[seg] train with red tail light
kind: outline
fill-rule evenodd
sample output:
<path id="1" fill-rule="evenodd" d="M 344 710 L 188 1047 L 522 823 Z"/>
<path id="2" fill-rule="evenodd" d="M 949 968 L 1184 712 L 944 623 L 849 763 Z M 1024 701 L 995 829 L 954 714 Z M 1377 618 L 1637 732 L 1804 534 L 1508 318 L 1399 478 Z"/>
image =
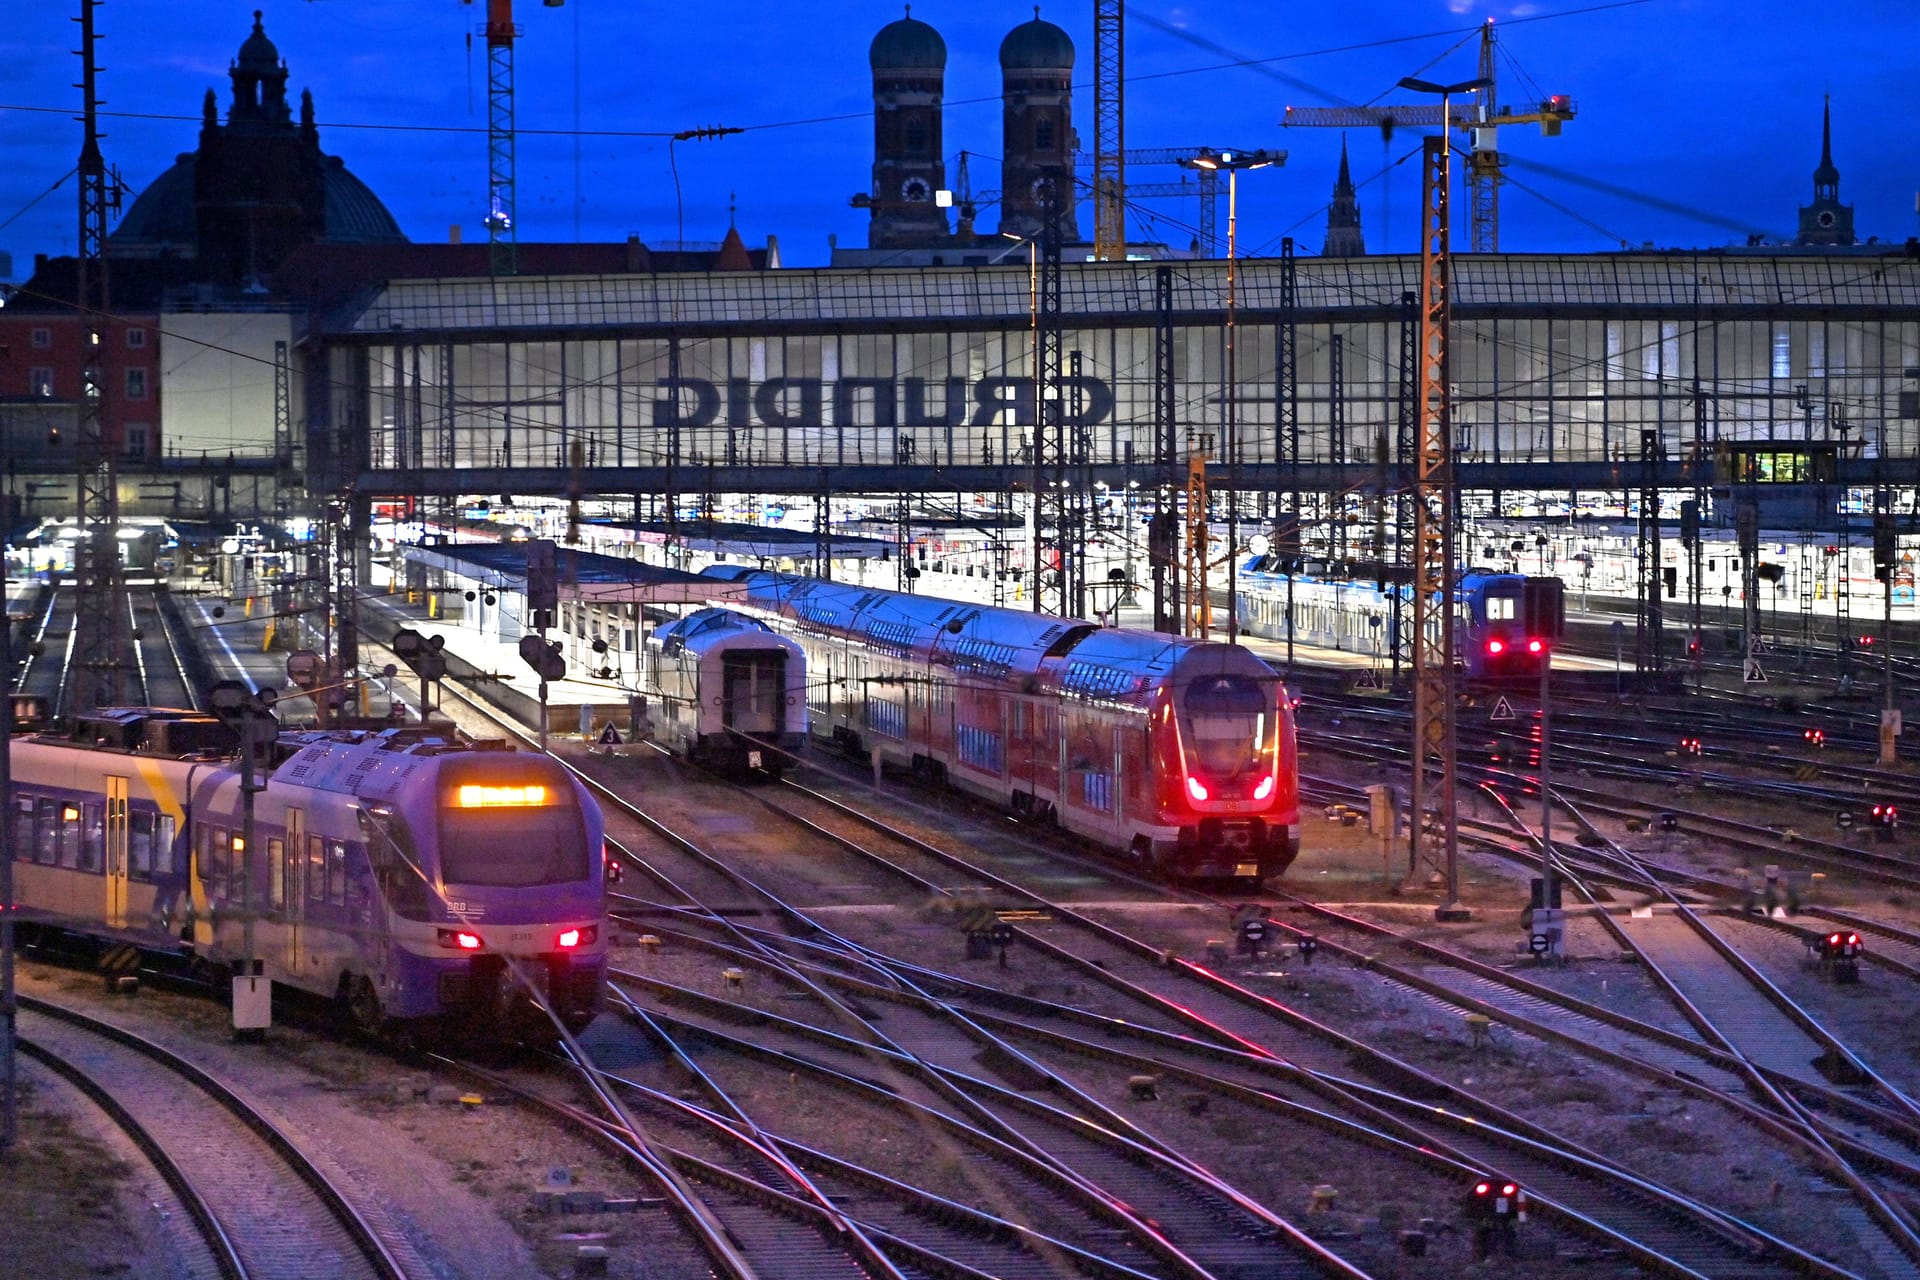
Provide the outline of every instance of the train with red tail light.
<path id="1" fill-rule="evenodd" d="M 601 811 L 591 795 L 553 758 L 428 727 L 278 732 L 245 770 L 232 727 L 194 711 L 117 707 L 89 713 L 12 741 L 14 877 L 21 929 L 32 938 L 105 950 L 129 943 L 156 963 L 216 975 L 253 959 L 273 985 L 336 1001 L 353 1022 L 374 1033 L 405 1028 L 467 1041 L 552 1037 L 552 1018 L 577 1031 L 589 1023 L 601 1005 L 606 968 L 605 853 Z"/>
<path id="2" fill-rule="evenodd" d="M 1299 850 L 1299 788 L 1292 699 L 1277 673 L 1246 648 L 1033 613 L 734 566 L 713 566 L 706 574 L 745 585 L 748 595 L 729 605 L 765 618 L 806 652 L 811 727 L 847 752 L 953 786 L 1032 820 L 1047 822 L 1158 874 L 1171 877 L 1263 879 L 1284 873 Z"/>

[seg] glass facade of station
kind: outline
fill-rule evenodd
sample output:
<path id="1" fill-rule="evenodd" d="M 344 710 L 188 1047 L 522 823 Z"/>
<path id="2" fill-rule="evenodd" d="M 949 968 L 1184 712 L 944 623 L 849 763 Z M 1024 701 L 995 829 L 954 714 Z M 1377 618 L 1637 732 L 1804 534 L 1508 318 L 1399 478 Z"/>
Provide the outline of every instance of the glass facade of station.
<path id="1" fill-rule="evenodd" d="M 368 470 L 660 467 L 672 451 L 676 465 L 817 468 L 883 465 L 1016 467 L 1030 459 L 1036 411 L 1030 272 L 1021 264 L 995 268 L 396 282 L 342 328 L 327 334 L 336 421 L 367 424 Z M 1457 257 L 1451 363 L 1455 438 L 1462 461 L 1549 464 L 1638 460 L 1644 430 L 1658 430 L 1670 457 L 1690 453 L 1701 413 L 1707 441 L 1830 440 L 1857 457 L 1920 458 L 1920 259 L 1905 255 L 1622 254 L 1575 257 Z M 1217 457 L 1227 415 L 1224 262 L 1070 265 L 1064 269 L 1063 415 L 1076 453 L 1095 465 L 1145 465 L 1198 450 Z M 1405 298 L 1419 287 L 1416 258 L 1297 261 L 1299 461 L 1373 466 L 1377 439 L 1397 434 Z M 1244 466 L 1272 463 L 1276 453 L 1279 261 L 1238 263 L 1234 410 Z M 1171 356 L 1173 449 L 1159 431 L 1157 350 Z"/>

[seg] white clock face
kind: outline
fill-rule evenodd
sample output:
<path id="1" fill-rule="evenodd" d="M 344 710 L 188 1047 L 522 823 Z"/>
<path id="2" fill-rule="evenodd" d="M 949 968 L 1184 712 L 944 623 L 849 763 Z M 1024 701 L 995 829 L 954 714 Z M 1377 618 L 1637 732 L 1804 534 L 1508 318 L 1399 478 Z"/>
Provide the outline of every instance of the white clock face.
<path id="1" fill-rule="evenodd" d="M 923 177 L 908 177 L 901 185 L 901 195 L 903 199 L 912 202 L 924 202 L 930 199 L 932 195 L 932 190 L 928 182 Z"/>
<path id="2" fill-rule="evenodd" d="M 1033 199 L 1038 202 L 1044 204 L 1050 201 L 1053 197 L 1055 186 L 1053 179 L 1047 176 L 1042 176 L 1033 180 L 1030 189 Z"/>

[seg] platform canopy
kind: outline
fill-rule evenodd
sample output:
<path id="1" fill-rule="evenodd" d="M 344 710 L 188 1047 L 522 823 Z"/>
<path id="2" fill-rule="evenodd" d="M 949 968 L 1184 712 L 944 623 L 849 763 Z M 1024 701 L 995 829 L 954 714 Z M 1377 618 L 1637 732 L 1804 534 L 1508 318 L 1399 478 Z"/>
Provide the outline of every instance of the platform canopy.
<path id="1" fill-rule="evenodd" d="M 882 559 L 892 554 L 895 545 L 891 540 L 843 534 L 821 534 L 771 525 L 711 520 L 682 520 L 671 528 L 658 522 L 598 522 L 603 527 L 628 530 L 637 542 L 650 545 L 664 545 L 670 542 L 696 552 L 740 560 L 811 560 L 823 550 L 830 559 Z"/>
<path id="2" fill-rule="evenodd" d="M 555 554 L 559 598 L 594 603 L 669 604 L 705 603 L 744 598 L 746 591 L 740 584 L 631 560 L 559 547 Z M 458 543 L 402 547 L 405 560 L 463 578 L 505 593 L 526 594 L 528 542 Z"/>

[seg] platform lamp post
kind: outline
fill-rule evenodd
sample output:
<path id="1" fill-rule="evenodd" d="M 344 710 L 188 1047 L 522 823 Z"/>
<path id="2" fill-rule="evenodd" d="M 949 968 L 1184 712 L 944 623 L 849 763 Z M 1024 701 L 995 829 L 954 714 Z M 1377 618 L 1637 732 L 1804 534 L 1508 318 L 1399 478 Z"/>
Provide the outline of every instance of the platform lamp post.
<path id="1" fill-rule="evenodd" d="M 1261 150 L 1246 152 L 1209 150 L 1179 162 L 1186 167 L 1228 173 L 1229 212 L 1227 246 L 1227 285 L 1224 350 L 1226 384 L 1223 411 L 1223 440 L 1228 470 L 1227 610 L 1229 644 L 1238 644 L 1237 577 L 1240 442 L 1237 427 L 1237 371 L 1235 354 L 1237 229 L 1237 172 L 1272 166 L 1284 162 L 1284 154 Z"/>

